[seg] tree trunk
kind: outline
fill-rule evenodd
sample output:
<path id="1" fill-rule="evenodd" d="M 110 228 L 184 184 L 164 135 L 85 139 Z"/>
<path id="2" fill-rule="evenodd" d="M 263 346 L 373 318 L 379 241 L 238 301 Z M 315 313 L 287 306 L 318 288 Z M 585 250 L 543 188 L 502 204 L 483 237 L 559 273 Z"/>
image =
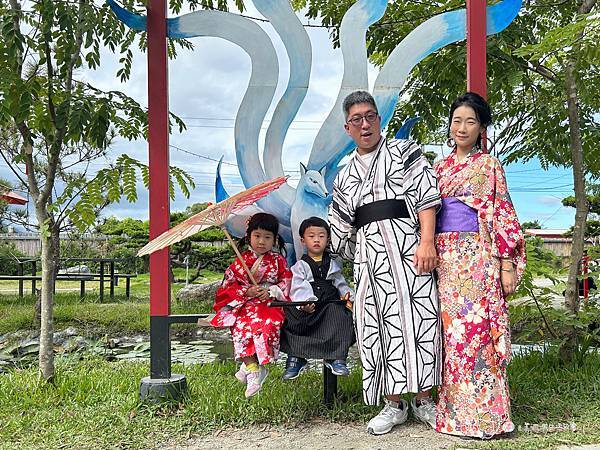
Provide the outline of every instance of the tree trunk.
<path id="1" fill-rule="evenodd" d="M 59 249 L 59 234 L 58 230 L 51 227 L 48 233 L 41 232 L 41 263 L 42 269 L 41 292 L 41 318 L 40 335 L 39 366 L 40 374 L 43 379 L 52 383 L 55 372 L 53 345 L 53 317 L 54 295 L 56 276 L 58 267 Z"/>
<path id="2" fill-rule="evenodd" d="M 578 96 L 576 73 L 577 48 L 573 48 L 566 62 L 565 71 L 565 80 L 567 99 L 571 154 L 576 207 L 575 222 L 572 240 L 571 259 L 565 297 L 565 305 L 572 314 L 577 315 L 580 307 L 578 284 L 577 278 L 579 273 L 580 263 L 583 255 L 587 216 L 589 208 L 585 188 L 585 173 L 579 113 Z M 577 348 L 577 330 L 572 326 L 568 331 L 567 339 L 560 348 L 560 355 L 563 362 L 571 361 Z M 590 11 L 595 1 L 586 0 L 580 4 L 579 13 L 584 15 Z"/>
<path id="3" fill-rule="evenodd" d="M 36 288 L 35 291 L 36 301 L 34 309 L 34 325 L 35 329 L 39 331 L 41 327 L 41 290 Z"/>

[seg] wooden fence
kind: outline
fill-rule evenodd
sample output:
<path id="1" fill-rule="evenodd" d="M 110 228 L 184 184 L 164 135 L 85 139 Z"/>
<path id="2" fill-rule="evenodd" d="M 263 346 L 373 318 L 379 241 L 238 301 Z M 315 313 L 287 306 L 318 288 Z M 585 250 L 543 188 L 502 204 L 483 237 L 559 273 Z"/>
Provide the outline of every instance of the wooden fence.
<path id="1" fill-rule="evenodd" d="M 33 257 L 39 256 L 41 249 L 41 241 L 38 233 L 0 233 L 0 242 L 5 242 L 14 244 L 17 250 L 26 256 Z M 61 242 L 72 241 L 79 242 L 84 241 L 89 245 L 98 248 L 102 256 L 105 256 L 102 251 L 110 238 L 109 236 L 98 234 L 73 235 L 64 233 L 60 235 Z M 213 242 L 205 241 L 195 243 L 201 246 L 209 246 L 222 247 L 228 245 L 226 241 L 217 241 Z"/>
<path id="2" fill-rule="evenodd" d="M 11 243 L 21 252 L 27 256 L 34 257 L 39 255 L 41 251 L 41 242 L 39 233 L 0 233 L 0 242 Z M 61 241 L 74 241 L 79 242 L 83 241 L 95 247 L 102 248 L 108 241 L 109 237 L 104 235 L 94 234 L 75 235 L 65 234 L 61 234 L 60 237 Z"/>

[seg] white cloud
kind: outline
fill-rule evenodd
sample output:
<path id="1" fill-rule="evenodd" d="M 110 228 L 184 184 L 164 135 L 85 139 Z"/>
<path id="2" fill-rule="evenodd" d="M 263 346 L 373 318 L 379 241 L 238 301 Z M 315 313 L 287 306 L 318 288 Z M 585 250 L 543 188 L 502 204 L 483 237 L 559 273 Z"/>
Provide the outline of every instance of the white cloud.
<path id="1" fill-rule="evenodd" d="M 536 199 L 536 202 L 542 205 L 551 206 L 557 207 L 562 204 L 560 198 L 552 196 L 541 196 Z"/>

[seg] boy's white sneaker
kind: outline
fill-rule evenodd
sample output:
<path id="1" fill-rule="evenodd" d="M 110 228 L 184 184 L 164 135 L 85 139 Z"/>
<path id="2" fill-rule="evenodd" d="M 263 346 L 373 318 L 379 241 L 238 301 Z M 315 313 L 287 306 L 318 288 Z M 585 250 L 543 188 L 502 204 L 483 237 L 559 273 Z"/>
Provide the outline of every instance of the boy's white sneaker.
<path id="1" fill-rule="evenodd" d="M 408 403 L 401 398 L 400 403 L 398 403 L 385 399 L 385 405 L 379 414 L 370 420 L 367 426 L 368 433 L 376 435 L 387 434 L 395 426 L 406 422 L 408 415 Z"/>

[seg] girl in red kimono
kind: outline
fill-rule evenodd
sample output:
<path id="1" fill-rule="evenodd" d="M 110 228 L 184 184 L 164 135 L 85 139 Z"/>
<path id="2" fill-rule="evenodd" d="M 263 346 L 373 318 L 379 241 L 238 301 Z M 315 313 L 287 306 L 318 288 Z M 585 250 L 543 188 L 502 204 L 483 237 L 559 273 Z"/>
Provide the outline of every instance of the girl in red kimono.
<path id="1" fill-rule="evenodd" d="M 278 234 L 279 225 L 276 217 L 270 214 L 257 213 L 249 221 L 246 235 L 239 243 L 249 243 L 249 248 L 240 255 L 252 274 L 257 284 L 253 284 L 238 258 L 226 270 L 223 281 L 216 293 L 214 309 L 217 313 L 210 323 L 217 327 L 230 327 L 234 348 L 235 358 L 243 362 L 241 368 L 235 375 L 238 380 L 247 385 L 245 395 L 248 398 L 258 393 L 268 373 L 266 364 L 274 361 L 278 357 L 280 335 L 279 333 L 285 317 L 281 308 L 268 307 L 267 302 L 272 299 L 289 301 L 289 293 L 291 282 L 291 273 L 282 254 L 272 251 L 276 243 L 283 252 L 283 241 Z"/>
<path id="2" fill-rule="evenodd" d="M 509 321 L 506 297 L 514 291 L 525 267 L 525 247 L 520 225 L 509 195 L 503 170 L 498 159 L 481 150 L 481 136 L 491 122 L 491 111 L 485 100 L 477 94 L 467 93 L 454 102 L 450 110 L 449 144 L 455 148 L 449 156 L 434 166 L 442 198 L 442 207 L 437 216 L 435 241 L 439 259 L 438 280 L 444 344 L 443 383 L 439 388 L 436 423 L 437 431 L 450 434 L 484 438 L 511 431 L 515 428 L 510 417 L 510 402 L 506 373 L 506 367 L 511 357 Z"/>

